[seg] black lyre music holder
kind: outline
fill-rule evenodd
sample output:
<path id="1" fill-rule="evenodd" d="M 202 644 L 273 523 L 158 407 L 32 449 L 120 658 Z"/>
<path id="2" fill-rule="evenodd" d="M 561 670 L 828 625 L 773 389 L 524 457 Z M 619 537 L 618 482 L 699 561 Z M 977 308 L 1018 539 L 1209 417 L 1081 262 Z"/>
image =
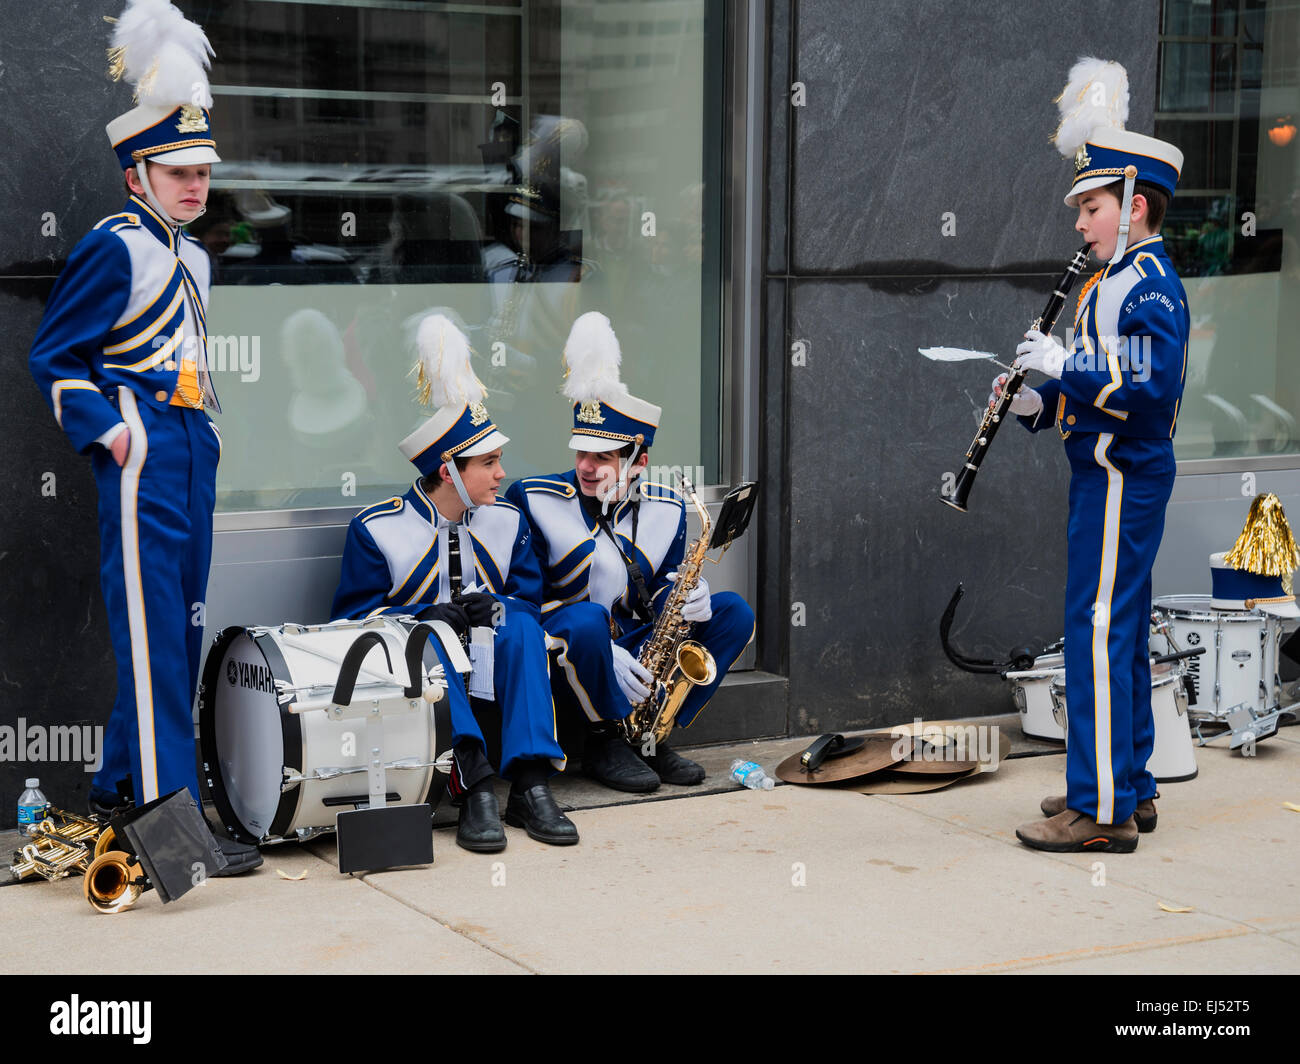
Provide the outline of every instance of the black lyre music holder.
<path id="1" fill-rule="evenodd" d="M 725 497 L 710 539 L 709 549 L 727 548 L 731 542 L 744 533 L 752 516 L 758 493 L 756 482 L 745 482 L 730 491 Z"/>

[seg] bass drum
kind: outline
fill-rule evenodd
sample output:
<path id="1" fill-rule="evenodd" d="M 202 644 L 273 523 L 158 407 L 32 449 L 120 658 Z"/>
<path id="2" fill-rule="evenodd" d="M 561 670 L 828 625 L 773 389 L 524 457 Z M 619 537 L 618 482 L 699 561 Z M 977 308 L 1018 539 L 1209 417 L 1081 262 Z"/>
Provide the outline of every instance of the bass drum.
<path id="1" fill-rule="evenodd" d="M 382 737 L 389 803 L 437 805 L 446 779 L 434 766 L 451 742 L 447 694 L 431 704 L 426 697 L 408 699 L 403 692 L 404 655 L 413 618 L 387 616 L 315 626 L 285 625 L 273 628 L 230 627 L 219 633 L 208 655 L 199 692 L 200 748 L 204 781 L 228 834 L 241 842 L 266 843 L 305 839 L 334 829 L 335 814 L 369 803 L 367 721 L 353 717 L 333 718 L 328 713 L 344 659 L 357 640 L 372 632 L 382 641 L 389 660 L 376 647 L 363 660 L 355 678 L 354 699 L 383 706 Z M 423 654 L 425 676 L 435 693 L 444 669 L 426 638 Z"/>

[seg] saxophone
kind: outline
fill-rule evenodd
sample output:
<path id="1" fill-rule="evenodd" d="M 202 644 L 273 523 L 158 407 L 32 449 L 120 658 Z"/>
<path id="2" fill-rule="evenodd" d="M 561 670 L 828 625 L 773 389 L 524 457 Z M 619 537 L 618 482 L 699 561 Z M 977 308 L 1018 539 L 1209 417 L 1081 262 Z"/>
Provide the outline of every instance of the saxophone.
<path id="1" fill-rule="evenodd" d="M 701 535 L 687 548 L 674 585 L 655 624 L 651 637 L 640 653 L 640 663 L 652 675 L 651 694 L 623 720 L 624 735 L 630 743 L 639 744 L 652 735 L 655 744 L 665 740 L 685 699 L 694 685 L 712 683 L 717 674 L 716 663 L 704 645 L 689 638 L 692 624 L 681 619 L 681 611 L 689 594 L 699 582 L 701 568 L 708 552 L 710 521 L 706 508 L 701 504 L 689 480 L 682 477 L 682 487 L 697 511 L 702 525 Z"/>

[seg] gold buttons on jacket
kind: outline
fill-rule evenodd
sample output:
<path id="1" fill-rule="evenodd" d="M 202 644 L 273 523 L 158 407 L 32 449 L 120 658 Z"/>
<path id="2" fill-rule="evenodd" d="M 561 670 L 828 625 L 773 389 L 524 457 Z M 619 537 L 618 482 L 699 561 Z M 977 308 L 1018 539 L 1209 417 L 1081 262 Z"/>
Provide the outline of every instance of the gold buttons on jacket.
<path id="1" fill-rule="evenodd" d="M 1069 425 L 1074 425 L 1077 419 L 1075 415 L 1068 415 L 1065 422 Z"/>
<path id="2" fill-rule="evenodd" d="M 156 391 L 155 398 L 157 402 L 166 402 L 168 398 L 168 393 L 163 390 Z"/>

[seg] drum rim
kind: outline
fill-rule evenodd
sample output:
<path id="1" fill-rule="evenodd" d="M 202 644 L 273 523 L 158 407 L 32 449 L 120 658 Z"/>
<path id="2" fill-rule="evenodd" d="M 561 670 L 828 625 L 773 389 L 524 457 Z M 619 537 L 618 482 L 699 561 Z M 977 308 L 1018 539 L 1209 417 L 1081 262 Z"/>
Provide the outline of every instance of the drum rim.
<path id="1" fill-rule="evenodd" d="M 1064 675 L 1066 666 L 1062 665 L 1057 667 L 1009 672 L 1005 674 L 1007 679 L 1012 681 L 1052 679 L 1059 675 Z"/>
<path id="2" fill-rule="evenodd" d="M 270 826 L 264 835 L 256 836 L 234 812 L 220 769 L 220 759 L 216 748 L 215 693 L 219 685 L 219 669 L 229 647 L 243 634 L 263 653 L 272 675 L 287 679 L 287 666 L 274 639 L 270 642 L 279 665 L 269 657 L 260 637 L 254 636 L 248 627 L 232 625 L 218 633 L 208 654 L 203 673 L 203 682 L 199 697 L 200 752 L 205 766 L 204 779 L 209 794 L 226 829 L 236 841 L 258 844 L 283 833 L 284 825 L 291 822 L 300 796 L 298 786 L 287 792 L 281 780 L 281 794 Z M 294 714 L 284 712 L 277 698 L 276 703 L 279 716 L 286 763 L 293 759 L 298 765 L 285 765 L 301 772 L 302 748 L 301 723 Z"/>
<path id="3" fill-rule="evenodd" d="M 1211 595 L 1189 594 L 1162 596 L 1152 599 L 1152 609 L 1175 619 L 1214 622 L 1224 621 L 1230 624 L 1238 624 L 1260 622 L 1267 622 L 1269 615 L 1256 611 L 1216 609 L 1208 605 L 1213 600 Z M 1186 600 L 1203 600 L 1208 606 L 1203 609 L 1187 609 L 1161 604 L 1181 599 Z"/>

